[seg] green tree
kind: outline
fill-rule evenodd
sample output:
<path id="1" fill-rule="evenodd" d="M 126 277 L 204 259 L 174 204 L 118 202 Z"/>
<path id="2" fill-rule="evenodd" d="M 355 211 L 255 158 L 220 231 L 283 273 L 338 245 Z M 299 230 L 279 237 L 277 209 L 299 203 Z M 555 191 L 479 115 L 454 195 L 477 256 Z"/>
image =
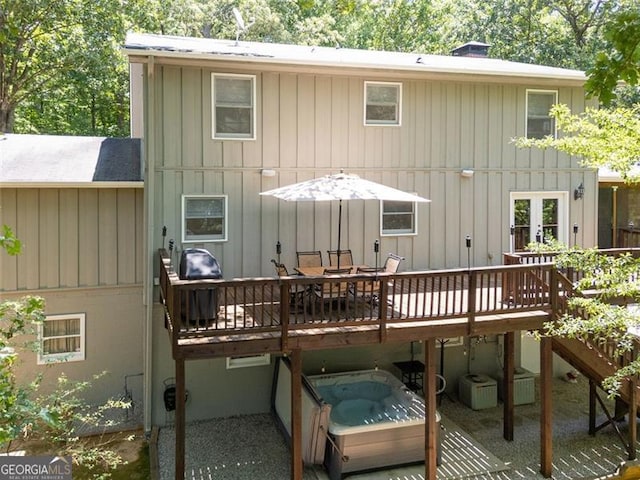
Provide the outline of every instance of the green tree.
<path id="1" fill-rule="evenodd" d="M 553 148 L 571 155 L 580 156 L 582 166 L 593 168 L 606 167 L 615 172 L 619 173 L 626 182 L 638 182 L 640 179 L 633 169 L 640 157 L 640 109 L 620 107 L 615 109 L 588 109 L 582 114 L 574 116 L 566 105 L 554 105 L 549 113 L 556 119 L 559 132 L 565 133 L 556 138 L 548 137 L 541 139 L 532 139 L 520 138 L 515 141 L 517 146 L 522 147 Z"/>
<path id="2" fill-rule="evenodd" d="M 126 32 L 135 23 L 144 27 L 151 25 L 144 7 L 151 0 L 132 0 L 125 2 L 114 2 L 110 0 L 95 0 L 88 2 L 77 0 L 0 0 L 0 132 L 59 133 L 94 135 L 127 135 L 129 126 L 128 115 L 128 69 L 125 60 L 119 51 Z"/>
<path id="3" fill-rule="evenodd" d="M 584 276 L 575 285 L 576 295 L 568 301 L 569 312 L 556 321 L 545 323 L 543 335 L 569 338 L 586 339 L 596 345 L 615 344 L 616 356 L 633 353 L 638 341 L 638 330 L 640 326 L 640 309 L 635 307 L 640 301 L 640 284 L 635 280 L 640 270 L 640 257 L 634 257 L 630 254 L 615 256 L 606 255 L 597 249 L 582 249 L 575 247 L 571 248 L 555 242 L 548 244 L 530 244 L 531 251 L 552 251 L 556 253 L 555 264 L 560 268 L 582 272 Z M 603 381 L 602 386 L 608 393 L 610 397 L 616 396 L 625 378 L 640 375 L 640 357 L 636 357 L 627 365 L 617 370 Z M 596 296 L 580 296 L 586 290 L 598 292 Z"/>
<path id="4" fill-rule="evenodd" d="M 444 53 L 446 48 L 441 40 L 443 36 L 440 27 L 446 21 L 443 17 L 447 9 L 439 9 L 431 0 L 383 0 L 379 2 L 361 2 L 351 14 L 353 18 L 344 27 L 350 29 L 345 31 L 346 45 L 353 48 L 406 52 L 427 53 Z"/>
<path id="5" fill-rule="evenodd" d="M 593 65 L 588 71 L 589 78 L 587 82 L 587 88 L 589 93 L 598 97 L 607 106 L 615 99 L 616 89 L 620 80 L 625 81 L 628 85 L 637 86 L 640 79 L 640 4 L 635 0 L 625 2 L 614 14 L 610 22 L 605 25 L 603 35 L 606 42 L 605 46 L 598 54 Z"/>
<path id="6" fill-rule="evenodd" d="M 477 2 L 473 0 L 444 0 L 451 12 L 448 18 L 450 35 L 450 45 L 454 47 L 470 40 L 482 41 L 491 45 L 490 56 L 507 60 L 569 68 L 585 69 L 592 64 L 594 54 L 601 45 L 601 29 L 603 24 L 607 22 L 612 10 L 619 1 L 587 0 L 492 0 L 484 2 Z"/>
<path id="7" fill-rule="evenodd" d="M 9 443 L 19 437 L 21 433 L 27 429 L 32 404 L 26 389 L 19 385 L 14 372 L 17 356 L 15 349 L 15 338 L 21 336 L 32 326 L 44 318 L 43 312 L 44 304 L 42 298 L 29 296 L 16 301 L 3 301 L 0 305 L 0 445 Z M 0 236 L 0 255 L 3 255 L 2 251 L 11 256 L 19 255 L 21 248 L 21 243 L 9 226 L 3 224 L 3 230 Z"/>

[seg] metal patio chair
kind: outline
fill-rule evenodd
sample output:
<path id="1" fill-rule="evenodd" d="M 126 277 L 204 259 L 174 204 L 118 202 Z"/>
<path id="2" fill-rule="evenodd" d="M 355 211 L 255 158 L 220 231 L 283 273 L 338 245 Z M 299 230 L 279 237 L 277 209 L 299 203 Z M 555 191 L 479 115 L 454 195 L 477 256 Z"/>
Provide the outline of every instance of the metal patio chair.
<path id="1" fill-rule="evenodd" d="M 352 253 L 350 249 L 341 250 L 340 251 L 340 267 L 345 266 L 352 266 L 353 262 Z M 330 266 L 338 266 L 338 250 L 327 250 L 329 258 L 329 262 Z"/>
<path id="2" fill-rule="evenodd" d="M 337 282 L 339 283 L 331 282 L 332 283 L 326 282 L 324 283 L 315 285 L 314 292 L 318 300 L 325 301 L 342 300 L 349 294 L 349 282 Z M 351 267 L 345 268 L 325 268 L 323 274 L 324 275 L 347 275 L 351 273 Z"/>
<path id="3" fill-rule="evenodd" d="M 322 266 L 322 256 L 321 251 L 299 251 L 295 253 L 297 254 L 298 267 L 307 267 Z"/>
<path id="4" fill-rule="evenodd" d="M 290 297 L 289 302 L 290 306 L 295 308 L 300 309 L 304 308 L 304 297 L 308 290 L 302 285 L 291 285 Z M 276 273 L 279 277 L 290 276 L 287 267 L 282 263 L 277 262 L 275 259 L 270 259 L 274 266 Z"/>

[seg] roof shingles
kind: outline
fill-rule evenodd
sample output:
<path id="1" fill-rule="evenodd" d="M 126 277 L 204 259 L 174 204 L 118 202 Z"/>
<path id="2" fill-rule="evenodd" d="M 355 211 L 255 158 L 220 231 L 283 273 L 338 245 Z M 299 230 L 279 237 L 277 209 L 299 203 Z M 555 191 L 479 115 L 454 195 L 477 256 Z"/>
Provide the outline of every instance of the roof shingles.
<path id="1" fill-rule="evenodd" d="M 69 136 L 35 135 L 6 134 L 0 137 L 0 184 L 93 184 L 101 182 L 142 182 L 140 155 L 140 140 L 131 138 L 116 138 Z"/>

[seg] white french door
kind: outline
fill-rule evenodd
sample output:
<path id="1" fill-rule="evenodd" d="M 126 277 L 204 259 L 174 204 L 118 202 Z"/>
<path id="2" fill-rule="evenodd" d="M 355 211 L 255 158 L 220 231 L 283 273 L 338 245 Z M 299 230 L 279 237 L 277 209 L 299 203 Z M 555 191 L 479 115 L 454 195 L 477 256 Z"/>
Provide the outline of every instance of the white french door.
<path id="1" fill-rule="evenodd" d="M 568 192 L 512 192 L 510 200 L 510 222 L 512 234 L 511 247 L 512 251 L 523 251 L 530 242 L 543 242 L 552 238 L 564 243 L 568 244 L 568 207 L 567 202 Z"/>

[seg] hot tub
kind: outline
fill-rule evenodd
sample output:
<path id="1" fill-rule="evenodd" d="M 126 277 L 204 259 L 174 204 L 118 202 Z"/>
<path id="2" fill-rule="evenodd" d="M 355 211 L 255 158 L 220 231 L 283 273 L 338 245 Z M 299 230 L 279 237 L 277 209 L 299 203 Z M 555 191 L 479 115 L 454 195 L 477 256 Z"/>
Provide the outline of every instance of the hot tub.
<path id="1" fill-rule="evenodd" d="M 390 373 L 382 370 L 365 370 L 360 371 L 311 376 L 307 377 L 312 387 L 323 401 L 331 405 L 328 430 L 332 440 L 325 450 L 325 465 L 332 480 L 340 479 L 346 473 L 408 463 L 425 462 L 425 408 L 423 399 L 408 389 L 403 383 Z M 440 464 L 440 415 L 436 411 L 437 451 L 437 463 Z"/>

